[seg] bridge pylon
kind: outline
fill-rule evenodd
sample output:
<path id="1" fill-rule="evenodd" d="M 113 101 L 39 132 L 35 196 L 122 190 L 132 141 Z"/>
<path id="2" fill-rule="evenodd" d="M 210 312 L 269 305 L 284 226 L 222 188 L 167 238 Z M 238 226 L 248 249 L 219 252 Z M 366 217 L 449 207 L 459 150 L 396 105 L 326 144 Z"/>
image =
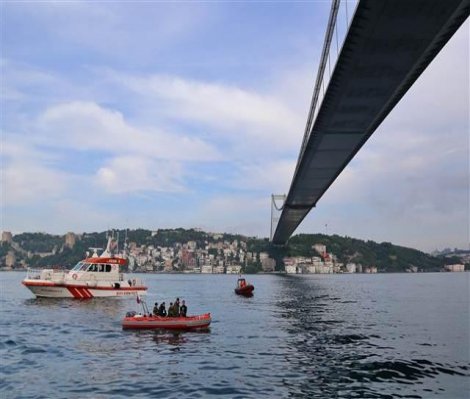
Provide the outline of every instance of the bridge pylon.
<path id="1" fill-rule="evenodd" d="M 271 199 L 271 223 L 270 240 L 272 243 L 273 236 L 276 230 L 278 222 L 279 222 L 281 212 L 282 212 L 287 196 L 286 194 L 272 194 Z M 277 204 L 279 203 L 280 205 Z"/>

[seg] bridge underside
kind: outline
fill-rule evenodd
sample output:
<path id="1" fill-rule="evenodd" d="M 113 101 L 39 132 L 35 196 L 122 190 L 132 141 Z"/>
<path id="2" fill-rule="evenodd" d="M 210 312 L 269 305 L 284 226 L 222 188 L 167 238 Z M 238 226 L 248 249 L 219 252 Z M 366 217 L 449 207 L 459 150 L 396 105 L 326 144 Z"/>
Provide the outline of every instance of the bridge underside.
<path id="1" fill-rule="evenodd" d="M 469 15 L 470 0 L 390 0 L 386 1 L 360 0 L 321 105 L 304 152 L 300 157 L 285 204 L 273 237 L 273 244 L 284 245 L 300 223 L 384 119 Z"/>

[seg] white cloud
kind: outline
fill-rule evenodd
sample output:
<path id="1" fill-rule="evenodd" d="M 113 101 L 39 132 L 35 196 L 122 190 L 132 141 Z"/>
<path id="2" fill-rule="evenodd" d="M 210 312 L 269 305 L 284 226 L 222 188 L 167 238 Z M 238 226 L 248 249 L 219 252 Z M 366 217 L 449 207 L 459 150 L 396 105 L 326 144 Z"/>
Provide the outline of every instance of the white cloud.
<path id="1" fill-rule="evenodd" d="M 119 154 L 137 154 L 158 159 L 165 159 L 191 161 L 205 161 L 218 160 L 219 156 L 215 148 L 199 139 L 176 134 L 172 134 L 156 129 L 150 129 L 138 128 L 129 124 L 120 112 L 102 107 L 92 102 L 70 102 L 48 108 L 39 119 L 38 123 L 41 135 L 36 140 L 42 144 L 56 147 L 69 148 L 86 151 L 93 150 Z"/>
<path id="2" fill-rule="evenodd" d="M 240 189 L 247 190 L 261 190 L 270 193 L 287 193 L 296 165 L 296 161 L 292 159 L 290 160 L 269 161 L 264 159 L 265 162 L 257 163 L 250 163 L 242 164 L 238 173 L 238 177 L 235 179 L 234 186 Z"/>
<path id="3" fill-rule="evenodd" d="M 132 156 L 115 157 L 111 162 L 98 169 L 95 179 L 96 184 L 103 188 L 108 192 L 112 193 L 147 192 L 155 191 L 176 192 L 184 191 L 184 186 L 182 182 L 183 173 L 181 164 L 173 162 L 163 161 L 157 161 L 147 158 Z"/>
<path id="4" fill-rule="evenodd" d="M 210 161 L 220 159 L 215 148 L 196 138 L 172 134 L 153 129 L 136 128 L 128 123 L 120 112 L 114 111 L 89 102 L 71 102 L 50 107 L 44 111 L 35 124 L 29 120 L 23 133 L 4 132 L 2 142 L 2 205 L 11 205 L 32 204 L 39 198 L 49 200 L 63 197 L 78 178 L 67 168 L 61 168 L 69 163 L 65 154 L 70 151 L 96 152 L 95 171 L 87 172 L 91 180 L 86 178 L 80 170 L 85 165 L 77 165 L 76 173 L 81 174 L 80 184 L 90 185 L 93 181 L 100 187 L 102 196 L 106 193 L 179 192 L 184 191 L 184 166 L 181 162 Z"/>
<path id="5" fill-rule="evenodd" d="M 4 6 L 5 10 L 5 22 L 14 21 L 20 18 L 34 27 L 35 36 L 23 43 L 23 47 L 34 54 L 39 44 L 45 47 L 52 41 L 55 45 L 48 49 L 52 56 L 61 51 L 62 59 L 72 55 L 79 60 L 90 58 L 90 55 L 97 54 L 116 60 L 124 60 L 128 62 L 150 62 L 158 52 L 177 43 L 204 25 L 207 13 L 205 7 L 188 4 L 184 5 L 186 12 L 181 12 L 181 5 L 168 3 L 155 4 L 142 2 L 138 5 L 124 2 L 94 2 L 80 1 L 62 2 L 8 2 Z M 20 27 L 20 32 L 29 29 Z"/>
<path id="6" fill-rule="evenodd" d="M 178 76 L 154 75 L 144 77 L 127 75 L 109 71 L 107 75 L 145 98 L 157 102 L 156 108 L 158 113 L 174 120 L 188 120 L 194 123 L 200 123 L 211 128 L 207 130 L 207 134 L 222 137 L 229 141 L 237 142 L 247 140 L 251 142 L 263 143 L 268 148 L 274 146 L 279 149 L 287 147 L 290 151 L 298 145 L 296 138 L 301 136 L 304 123 L 303 116 L 289 107 L 283 99 L 271 94 L 263 94 L 231 85 L 187 79 Z"/>
<path id="7" fill-rule="evenodd" d="M 2 142 L 2 168 L 0 178 L 0 183 L 2 190 L 2 206 L 15 205 L 22 205 L 28 203 L 47 200 L 60 197 L 66 191 L 67 185 L 67 175 L 52 168 L 48 165 L 50 158 L 36 151 L 25 142 L 15 142 Z"/>

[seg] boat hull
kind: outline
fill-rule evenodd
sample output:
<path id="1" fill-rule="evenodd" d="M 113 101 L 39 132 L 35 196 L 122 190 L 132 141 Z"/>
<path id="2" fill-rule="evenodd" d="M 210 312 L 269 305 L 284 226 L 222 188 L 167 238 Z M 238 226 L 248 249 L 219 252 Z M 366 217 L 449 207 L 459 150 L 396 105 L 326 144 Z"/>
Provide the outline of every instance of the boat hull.
<path id="1" fill-rule="evenodd" d="M 103 287 L 98 286 L 94 287 L 91 287 L 87 285 L 69 284 L 59 284 L 48 281 L 29 280 L 25 280 L 21 283 L 29 289 L 36 297 L 55 298 L 89 299 L 100 297 L 134 297 L 146 294 L 147 287 L 121 287 L 123 288 Z"/>
<path id="2" fill-rule="evenodd" d="M 251 296 L 253 295 L 254 287 L 253 285 L 249 284 L 244 287 L 240 288 L 235 288 L 235 293 L 238 295 L 247 296 Z"/>
<path id="3" fill-rule="evenodd" d="M 183 317 L 171 317 L 149 316 L 142 316 L 138 315 L 130 317 L 125 317 L 122 322 L 122 329 L 158 329 L 181 330 L 195 330 L 208 328 L 211 322 L 211 317 L 210 312 L 202 315 Z"/>

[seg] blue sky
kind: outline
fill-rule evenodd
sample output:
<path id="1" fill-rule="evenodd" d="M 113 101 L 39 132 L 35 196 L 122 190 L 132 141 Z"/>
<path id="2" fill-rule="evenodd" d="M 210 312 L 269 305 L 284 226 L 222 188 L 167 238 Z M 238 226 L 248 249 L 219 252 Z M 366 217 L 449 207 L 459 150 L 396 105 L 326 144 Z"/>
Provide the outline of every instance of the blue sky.
<path id="1" fill-rule="evenodd" d="M 146 228 L 191 227 L 261 236 L 269 236 L 271 193 L 287 193 L 299 150 L 330 7 L 329 1 L 274 2 L 37 2 L 1 2 L 1 33 L 2 229 L 15 232 L 42 231 L 54 233 L 100 231 L 114 227 Z M 465 23 L 304 221 L 297 232 L 324 232 L 328 223 L 328 232 L 416 247 L 425 250 L 449 246 L 469 247 L 469 25 Z"/>

